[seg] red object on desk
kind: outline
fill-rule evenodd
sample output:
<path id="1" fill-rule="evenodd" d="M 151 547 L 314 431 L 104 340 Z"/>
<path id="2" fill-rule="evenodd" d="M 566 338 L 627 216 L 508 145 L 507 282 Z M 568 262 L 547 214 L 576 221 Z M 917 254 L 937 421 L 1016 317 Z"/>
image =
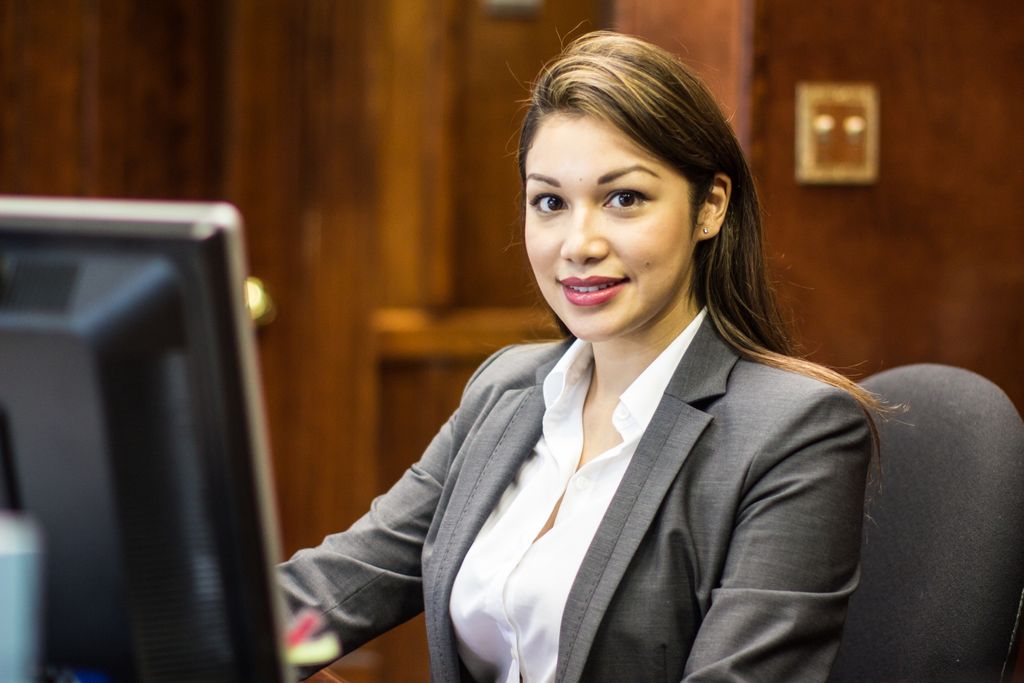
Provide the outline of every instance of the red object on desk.
<path id="1" fill-rule="evenodd" d="M 308 639 L 319 627 L 322 623 L 322 619 L 318 613 L 309 610 L 305 610 L 299 614 L 290 628 L 286 636 L 286 644 L 288 648 L 293 647 Z"/>

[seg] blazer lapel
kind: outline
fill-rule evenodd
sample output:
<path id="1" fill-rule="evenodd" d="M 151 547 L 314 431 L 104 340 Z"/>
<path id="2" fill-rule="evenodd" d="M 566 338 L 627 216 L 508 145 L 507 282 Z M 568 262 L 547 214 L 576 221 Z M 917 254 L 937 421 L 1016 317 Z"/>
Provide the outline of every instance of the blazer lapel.
<path id="1" fill-rule="evenodd" d="M 728 375 L 739 356 L 722 341 L 706 320 L 679 365 L 632 459 L 586 554 L 568 597 L 561 626 L 556 680 L 567 683 L 579 681 L 599 626 L 615 591 L 679 470 L 712 417 L 693 405 L 725 393 Z"/>
<path id="2" fill-rule="evenodd" d="M 545 409 L 541 387 L 534 385 L 527 388 L 507 391 L 496 403 L 472 440 L 463 446 L 467 459 L 462 466 L 439 527 L 432 553 L 434 559 L 423 582 L 430 594 L 425 596 L 428 630 L 436 639 L 432 644 L 433 681 L 459 681 L 459 662 L 448 607 L 455 577 L 470 546 L 502 494 L 538 441 Z"/>

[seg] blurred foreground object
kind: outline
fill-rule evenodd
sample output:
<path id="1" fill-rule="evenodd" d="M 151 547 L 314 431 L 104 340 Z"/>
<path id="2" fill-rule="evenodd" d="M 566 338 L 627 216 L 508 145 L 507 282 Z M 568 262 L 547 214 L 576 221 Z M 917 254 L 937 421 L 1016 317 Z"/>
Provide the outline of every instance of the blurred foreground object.
<path id="1" fill-rule="evenodd" d="M 28 518 L 14 514 L 0 513 L 0 681 L 12 683 L 28 683 L 34 680 L 39 661 L 39 650 L 41 607 L 40 585 L 41 543 L 37 528 Z"/>

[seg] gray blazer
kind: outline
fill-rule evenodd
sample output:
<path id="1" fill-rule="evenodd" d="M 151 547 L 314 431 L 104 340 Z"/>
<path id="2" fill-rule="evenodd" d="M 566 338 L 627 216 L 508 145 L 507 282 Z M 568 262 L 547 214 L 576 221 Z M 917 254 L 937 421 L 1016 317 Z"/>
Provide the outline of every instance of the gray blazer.
<path id="1" fill-rule="evenodd" d="M 558 682 L 687 681 L 824 681 L 835 656 L 850 594 L 857 583 L 865 478 L 871 451 L 866 416 L 848 394 L 817 381 L 739 358 L 706 321 L 674 374 L 586 554 L 565 605 L 558 652 Z M 420 460 L 347 531 L 329 536 L 318 547 L 301 551 L 280 567 L 280 580 L 292 610 L 309 605 L 321 609 L 348 651 L 425 609 L 432 682 L 470 681 L 458 657 L 448 608 L 453 581 L 472 542 L 501 495 L 539 439 L 544 408 L 541 382 L 566 347 L 565 343 L 509 347 L 491 357 L 467 384 L 460 407 L 435 437 Z"/>

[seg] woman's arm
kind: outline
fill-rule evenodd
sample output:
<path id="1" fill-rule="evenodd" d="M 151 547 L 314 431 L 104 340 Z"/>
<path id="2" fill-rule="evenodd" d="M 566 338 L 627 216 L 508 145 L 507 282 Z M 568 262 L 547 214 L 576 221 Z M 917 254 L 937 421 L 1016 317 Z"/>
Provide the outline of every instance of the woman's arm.
<path id="1" fill-rule="evenodd" d="M 447 421 L 429 445 L 420 460 L 409 468 L 390 490 L 373 501 L 370 511 L 344 532 L 328 535 L 317 547 L 301 550 L 278 567 L 279 581 L 291 615 L 309 607 L 320 613 L 341 640 L 344 651 L 348 652 L 421 612 L 423 608 L 422 561 L 424 545 L 437 512 L 456 452 L 468 426 L 484 410 L 496 388 L 482 374 L 512 346 L 494 354 L 478 368 L 467 384 L 459 410 Z"/>
<path id="2" fill-rule="evenodd" d="M 316 547 L 301 550 L 279 567 L 279 580 L 291 614 L 308 607 L 319 611 L 342 640 L 346 653 L 422 611 L 421 559 L 423 544 L 435 513 L 449 465 L 454 415 L 433 439 L 420 461 L 410 467 L 388 492 L 374 500 L 369 511 L 346 531 L 328 536 Z"/>

